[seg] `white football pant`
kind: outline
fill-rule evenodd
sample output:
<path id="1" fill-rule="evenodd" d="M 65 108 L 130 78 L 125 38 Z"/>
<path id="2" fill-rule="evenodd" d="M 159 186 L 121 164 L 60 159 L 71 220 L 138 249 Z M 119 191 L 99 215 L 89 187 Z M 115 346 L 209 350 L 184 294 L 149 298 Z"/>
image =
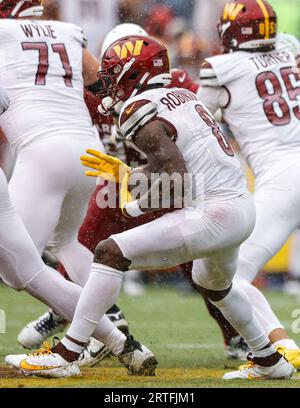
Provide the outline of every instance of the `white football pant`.
<path id="1" fill-rule="evenodd" d="M 76 305 L 80 296 L 82 289 L 75 284 L 65 279 L 53 269 L 46 266 L 42 261 L 39 253 L 31 239 L 22 222 L 12 205 L 8 192 L 7 180 L 2 170 L 0 169 L 0 266 L 0 277 L 6 284 L 17 290 L 25 290 L 32 295 L 54 309 L 58 313 L 68 321 L 72 320 Z M 113 323 L 104 315 L 96 329 L 93 336 L 109 345 L 112 339 L 116 344 L 116 329 Z M 120 341 L 123 341 L 123 336 L 121 332 L 119 334 Z"/>
<path id="2" fill-rule="evenodd" d="M 82 245 L 77 240 L 78 231 L 86 213 L 87 205 L 95 187 L 95 179 L 85 176 L 83 167 L 80 161 L 80 157 L 88 147 L 101 151 L 103 147 L 96 133 L 90 132 L 89 136 L 73 137 L 69 134 L 36 139 L 18 148 L 15 166 L 9 185 L 9 190 L 12 202 L 38 250 L 40 255 L 46 247 L 64 264 L 71 279 L 74 274 L 72 268 L 74 263 L 80 269 L 80 273 L 85 274 L 87 278 L 92 260 L 92 254 Z M 70 251 L 64 256 L 64 248 L 73 244 L 76 250 Z M 73 280 L 78 281 L 76 272 Z M 73 256 L 73 263 L 67 261 Z"/>

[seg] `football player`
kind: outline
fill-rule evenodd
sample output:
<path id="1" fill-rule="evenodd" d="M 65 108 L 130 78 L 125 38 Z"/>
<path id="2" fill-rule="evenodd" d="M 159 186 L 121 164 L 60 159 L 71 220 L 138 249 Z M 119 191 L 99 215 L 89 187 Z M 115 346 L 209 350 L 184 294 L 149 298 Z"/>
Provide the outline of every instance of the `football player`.
<path id="1" fill-rule="evenodd" d="M 97 148 L 103 149 L 97 134 L 93 129 L 91 119 L 84 101 L 83 90 L 84 86 L 92 86 L 96 80 L 99 65 L 96 59 L 87 51 L 85 38 L 80 27 L 60 22 L 34 20 L 43 13 L 42 0 L 22 1 L 11 1 L 5 0 L 0 3 L 0 14 L 1 20 L 0 35 L 2 40 L 0 72 L 1 82 L 5 82 L 8 95 L 11 101 L 10 108 L 0 117 L 0 123 L 16 157 L 16 162 L 9 186 L 12 202 L 38 250 L 41 255 L 46 245 L 64 265 L 73 282 L 80 283 L 77 277 L 81 268 L 87 276 L 93 255 L 77 240 L 78 231 L 85 214 L 89 198 L 94 190 L 94 182 L 87 182 L 83 174 L 78 158 L 90 144 Z M 45 286 L 31 293 L 42 299 L 57 299 L 57 304 L 53 301 L 45 301 L 64 317 L 71 320 L 79 291 L 76 285 L 77 297 L 59 292 L 55 293 L 55 288 L 42 279 L 38 283 Z M 18 274 L 7 275 L 6 271 L 0 273 L 15 288 L 27 287 L 32 278 L 28 279 L 28 268 L 18 267 Z M 117 338 L 124 344 L 126 337 L 118 329 L 114 335 L 114 344 Z M 60 302 L 70 302 L 67 311 L 60 308 Z M 65 148 L 71 154 L 67 160 L 64 156 Z M 116 327 L 107 322 L 111 332 Z M 48 289 L 49 293 L 46 298 L 42 293 Z"/>
<path id="2" fill-rule="evenodd" d="M 121 210 L 118 205 L 117 208 L 99 208 L 98 202 L 107 192 L 106 182 L 97 186 L 90 200 L 87 213 L 79 231 L 78 240 L 93 253 L 98 243 L 111 235 L 122 232 L 160 217 L 165 212 L 150 213 L 138 218 L 124 218 Z M 96 125 L 101 139 L 107 152 L 121 159 L 131 166 L 146 164 L 145 156 L 134 149 L 121 137 L 112 117 L 102 115 L 98 112 L 99 98 L 91 92 L 86 89 L 85 99 L 94 124 Z M 23 347 L 31 349 L 38 348 L 49 337 L 62 331 L 66 328 L 67 322 L 53 311 L 49 310 L 35 320 L 29 323 L 23 328 L 18 337 L 18 341 Z M 128 35 L 148 35 L 143 28 L 135 24 L 120 24 L 108 33 L 103 43 L 101 52 L 102 56 L 108 47 L 118 39 Z M 109 349 L 101 343 L 92 339 L 90 345 L 84 350 L 84 357 L 80 361 L 81 366 L 87 365 L 92 366 L 96 364 L 110 353 Z M 188 87 L 195 92 L 200 86 L 193 82 L 186 72 L 178 69 L 172 71 L 172 86 Z M 128 332 L 128 324 L 123 314 L 116 305 L 106 313 L 116 326 L 123 331 Z M 86 271 L 81 269 L 85 276 L 77 276 L 77 281 L 83 287 L 87 279 Z"/>
<path id="3" fill-rule="evenodd" d="M 297 64 L 300 60 L 299 41 L 286 34 L 281 34 L 276 38 L 276 15 L 270 4 L 264 0 L 233 0 L 225 5 L 218 27 L 224 53 L 207 59 L 200 72 L 200 89 L 197 93 L 212 113 L 222 107 L 224 120 L 229 126 L 240 147 L 242 154 L 247 161 L 255 176 L 255 190 L 254 197 L 257 217 L 255 229 L 247 241 L 241 247 L 236 277 L 253 304 L 257 317 L 266 330 L 272 342 L 276 346 L 298 367 L 300 363 L 298 346 L 289 337 L 261 293 L 251 284 L 258 272 L 276 253 L 286 241 L 291 233 L 300 226 L 300 218 L 298 209 L 300 204 L 300 190 L 297 183 L 300 175 L 299 159 L 300 155 L 300 78 Z M 236 334 L 214 307 L 210 307 L 212 314 L 217 315 L 227 337 L 229 351 L 234 357 L 245 353 L 241 343 L 233 344 Z"/>
<path id="4" fill-rule="evenodd" d="M 113 233 L 117 233 L 137 225 L 136 220 L 134 225 L 131 220 L 131 226 L 122 219 L 120 210 L 117 208 L 111 208 L 99 209 L 97 202 L 97 198 L 101 193 L 105 191 L 105 184 L 100 183 L 90 200 L 87 213 L 78 235 L 78 240 L 72 240 L 64 250 L 71 256 L 67 257 L 61 253 L 60 260 L 64 261 L 64 268 L 62 268 L 64 273 L 68 272 L 72 269 L 71 275 L 67 273 L 68 278 L 73 280 L 81 286 L 85 285 L 90 267 L 93 258 L 92 254 L 99 241 L 105 239 Z M 140 155 L 134 150 L 127 147 L 123 141 L 118 140 L 118 135 L 112 141 L 112 134 L 115 128 L 113 118 L 109 116 L 103 116 L 98 112 L 99 98 L 94 95 L 92 86 L 85 88 L 85 101 L 92 119 L 93 123 L 97 128 L 101 140 L 104 145 L 107 152 L 114 154 L 131 164 L 137 161 L 141 162 Z M 18 342 L 25 348 L 32 349 L 40 347 L 44 341 L 53 335 L 63 331 L 67 327 L 67 322 L 50 308 L 47 312 L 25 326 L 18 335 Z M 108 33 L 102 46 L 102 53 L 104 53 L 105 49 L 118 38 L 123 37 L 125 33 L 140 34 L 147 34 L 140 26 L 133 24 L 122 24 L 117 26 Z M 88 355 L 91 348 L 87 347 L 85 351 L 85 358 L 81 358 L 81 365 L 93 365 L 103 358 L 109 353 L 109 349 L 99 342 L 92 340 L 91 349 L 91 355 Z M 113 321 L 115 325 L 126 333 L 128 333 L 128 324 L 119 308 L 115 305 L 108 313 L 109 318 Z M 84 257 L 79 264 L 77 263 L 76 254 L 81 252 L 78 246 L 78 241 L 92 252 L 85 251 Z M 69 260 L 72 259 L 71 253 L 74 253 L 75 261 L 72 265 L 68 267 Z M 56 251 L 50 248 L 51 253 L 56 255 Z M 78 264 L 80 268 L 75 268 Z M 85 267 L 82 266 L 85 261 Z"/>
<path id="5" fill-rule="evenodd" d="M 130 167 L 117 159 L 93 150 L 87 150 L 90 155 L 82 157 L 82 164 L 95 170 L 86 173 L 91 176 L 101 176 L 121 183 L 121 207 L 125 216 L 138 217 L 145 213 L 162 209 L 166 198 L 160 188 L 164 175 L 171 176 L 174 181 L 173 188 L 169 189 L 171 207 L 178 209 L 142 226 L 112 236 L 98 245 L 96 249 L 90 275 L 77 306 L 73 321 L 65 337 L 51 350 L 28 356 L 25 361 L 29 368 L 33 366 L 43 367 L 42 374 L 51 376 L 51 371 L 56 365 L 56 372 L 63 376 L 65 371 L 78 366 L 78 358 L 94 329 L 95 324 L 117 299 L 121 287 L 124 272 L 131 269 L 162 269 L 193 260 L 193 279 L 199 288 L 226 317 L 246 341 L 250 348 L 249 363 L 238 370 L 224 375 L 225 379 L 245 379 L 290 378 L 294 369 L 281 354 L 276 351 L 253 313 L 251 302 L 238 283 L 232 282 L 238 259 L 239 246 L 252 232 L 255 222 L 255 209 L 238 160 L 226 138 L 212 116 L 195 94 L 178 88 L 166 89 L 171 79 L 168 53 L 166 47 L 152 38 L 140 36 L 130 36 L 118 40 L 105 51 L 99 76 L 99 86 L 103 99 L 99 109 L 104 113 L 116 112 L 119 116 L 119 125 L 122 135 L 147 156 L 148 165 L 139 170 L 145 175 L 156 174 L 156 179 L 151 182 L 150 188 L 134 200 L 129 192 L 130 179 L 133 173 Z M 18 368 L 20 358 L 10 355 L 11 362 Z M 60 365 L 55 362 L 59 357 Z"/>

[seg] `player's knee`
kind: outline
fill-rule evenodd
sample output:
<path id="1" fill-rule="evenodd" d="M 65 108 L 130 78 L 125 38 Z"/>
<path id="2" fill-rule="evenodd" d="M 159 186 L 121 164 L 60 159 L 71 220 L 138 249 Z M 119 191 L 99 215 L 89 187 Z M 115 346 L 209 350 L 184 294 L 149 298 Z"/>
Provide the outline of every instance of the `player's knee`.
<path id="1" fill-rule="evenodd" d="M 193 285 L 196 290 L 202 295 L 204 299 L 209 300 L 215 302 L 219 301 L 226 297 L 232 287 L 232 285 L 231 284 L 228 288 L 221 290 L 213 290 L 205 288 L 204 287 L 199 285 L 194 282 L 193 281 Z"/>
<path id="2" fill-rule="evenodd" d="M 252 262 L 247 260 L 242 260 L 244 259 L 240 258 L 237 270 L 235 277 L 236 278 L 247 281 L 250 283 L 252 283 L 256 277 L 257 274 L 260 269 L 260 266 L 256 265 L 254 259 Z"/>
<path id="3" fill-rule="evenodd" d="M 94 262 L 109 266 L 115 269 L 123 271 L 128 271 L 131 261 L 124 257 L 120 249 L 117 244 L 114 240 L 109 238 L 109 239 L 100 242 L 97 246 L 94 255 Z"/>

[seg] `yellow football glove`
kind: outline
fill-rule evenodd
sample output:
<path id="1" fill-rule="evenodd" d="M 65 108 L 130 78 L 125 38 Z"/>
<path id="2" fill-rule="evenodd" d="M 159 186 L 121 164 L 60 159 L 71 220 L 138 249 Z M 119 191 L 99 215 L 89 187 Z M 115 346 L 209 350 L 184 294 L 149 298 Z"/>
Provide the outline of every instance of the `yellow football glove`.
<path id="1" fill-rule="evenodd" d="M 91 149 L 87 149 L 86 152 L 91 156 L 81 156 L 80 158 L 82 165 L 97 170 L 95 171 L 86 171 L 85 174 L 92 177 L 101 177 L 106 180 L 113 181 L 117 183 L 121 183 L 126 175 L 130 173 L 131 167 L 127 166 L 124 162 L 112 156 L 107 155 L 98 151 Z"/>

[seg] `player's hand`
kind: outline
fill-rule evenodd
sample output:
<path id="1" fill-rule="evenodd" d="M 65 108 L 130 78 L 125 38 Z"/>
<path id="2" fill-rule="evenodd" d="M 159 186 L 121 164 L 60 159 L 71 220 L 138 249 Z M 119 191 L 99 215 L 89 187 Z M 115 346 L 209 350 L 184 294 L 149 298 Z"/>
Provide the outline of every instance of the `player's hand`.
<path id="1" fill-rule="evenodd" d="M 175 68 L 171 70 L 172 79 L 171 80 L 171 84 L 167 87 L 170 88 L 176 87 L 180 88 L 184 88 L 189 90 L 194 93 L 196 93 L 197 92 L 199 88 L 199 84 L 196 82 L 192 80 L 187 71 L 180 69 Z"/>
<path id="2" fill-rule="evenodd" d="M 131 171 L 131 167 L 128 166 L 123 162 L 117 158 L 113 157 L 92 149 L 88 149 L 86 152 L 90 155 L 88 156 L 82 156 L 80 157 L 82 165 L 90 168 L 96 171 L 86 171 L 86 176 L 97 177 L 101 177 L 106 180 L 113 181 L 117 183 L 122 183 L 125 175 Z"/>
<path id="3" fill-rule="evenodd" d="M 1 115 L 9 108 L 10 104 L 10 100 L 8 95 L 5 89 L 0 84 L 0 115 Z"/>

